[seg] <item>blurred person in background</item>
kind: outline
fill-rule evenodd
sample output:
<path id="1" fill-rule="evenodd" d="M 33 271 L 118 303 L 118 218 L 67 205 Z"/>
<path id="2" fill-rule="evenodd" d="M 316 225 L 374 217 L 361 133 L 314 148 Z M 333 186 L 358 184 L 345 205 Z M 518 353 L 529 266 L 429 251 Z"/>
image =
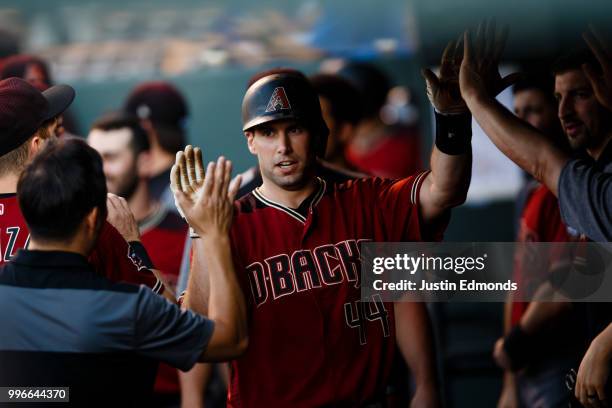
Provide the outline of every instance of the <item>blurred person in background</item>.
<path id="1" fill-rule="evenodd" d="M 168 82 L 160 81 L 152 81 L 140 84 L 131 91 L 124 103 L 124 109 L 138 117 L 149 138 L 150 150 L 150 166 L 149 191 L 153 199 L 161 203 L 172 211 L 176 211 L 172 194 L 169 187 L 170 179 L 170 170 L 174 162 L 176 153 L 184 148 L 186 141 L 186 124 L 189 112 L 185 98 L 177 88 Z"/>
<path id="2" fill-rule="evenodd" d="M 10 55 L 0 62 L 0 79 L 4 79 L 12 77 L 18 77 L 28 82 L 42 92 L 52 86 L 53 82 L 47 62 L 41 58 L 33 55 L 26 54 Z M 77 129 L 77 124 L 73 116 L 68 110 L 62 116 L 60 125 L 57 131 L 58 136 L 62 136 L 66 132 L 72 135 L 78 134 Z"/>
<path id="3" fill-rule="evenodd" d="M 325 121 L 330 131 L 324 158 L 326 162 L 346 170 L 356 170 L 348 161 L 345 155 L 347 146 L 351 143 L 361 116 L 360 102 L 360 95 L 351 83 L 337 75 L 327 74 L 315 74 L 309 78 L 319 96 L 322 113 Z"/>
<path id="4" fill-rule="evenodd" d="M 415 173 L 422 169 L 420 134 L 412 128 L 388 126 L 381 120 L 381 111 L 386 104 L 391 85 L 387 75 L 374 65 L 363 63 L 352 62 L 347 64 L 336 73 L 347 80 L 359 91 L 361 96 L 362 118 L 357 127 L 354 136 L 346 150 L 347 161 L 357 170 L 374 176 L 389 178 L 401 178 Z"/>
<path id="5" fill-rule="evenodd" d="M 175 291 L 178 278 L 181 259 L 187 233 L 187 225 L 180 216 L 164 207 L 150 195 L 148 186 L 149 144 L 147 135 L 136 116 L 126 112 L 112 112 L 95 121 L 89 133 L 88 142 L 102 157 L 108 191 L 125 199 L 137 222 L 142 242 L 154 263 L 168 285 Z M 155 406 L 164 407 L 178 406 L 180 402 L 180 388 L 176 369 L 162 363 L 159 368 L 155 385 Z"/>
<path id="6" fill-rule="evenodd" d="M 0 240 L 0 248 L 2 255 L 0 265 L 11 260 L 20 248 L 27 248 L 30 237 L 28 229 L 17 201 L 16 191 L 18 178 L 28 163 L 32 161 L 48 141 L 58 138 L 56 132 L 63 113 L 73 101 L 75 94 L 74 90 L 66 85 L 57 85 L 41 92 L 26 81 L 14 77 L 0 81 L 0 206 L 3 211 L 0 220 L 0 234 L 7 239 Z M 157 272 L 140 240 L 140 235 L 135 221 L 124 200 L 115 196 L 108 196 L 113 205 L 108 212 L 108 221 L 103 224 L 99 237 L 89 259 L 97 272 L 115 282 L 126 282 L 146 285 L 156 292 L 171 297 L 170 293 L 158 278 Z"/>
<path id="7" fill-rule="evenodd" d="M 533 303 L 513 301 L 511 295 L 504 307 L 504 335 L 509 336 L 498 340 L 493 356 L 502 363 L 505 369 L 503 387 L 498 406 L 503 408 L 520 407 L 550 407 L 567 406 L 570 400 L 570 394 L 566 388 L 563 380 L 567 372 L 576 365 L 584 351 L 583 333 L 575 328 L 580 326 L 580 319 L 569 303 Z M 516 83 L 513 88 L 515 115 L 539 131 L 563 150 L 569 152 L 569 146 L 556 113 L 557 105 L 553 93 L 552 77 L 531 75 Z M 533 180 L 526 185 L 517 242 L 565 242 L 578 240 L 578 236 L 570 231 L 561 220 L 557 199 L 546 186 Z M 555 261 L 552 253 L 528 254 L 525 246 L 517 246 L 513 280 L 521 283 L 521 287 L 536 287 L 548 276 Z M 514 348 L 512 358 L 507 355 L 505 349 L 513 344 L 506 344 L 505 339 L 512 341 L 510 334 L 517 326 L 528 327 L 534 336 L 528 344 L 528 348 L 521 350 Z M 541 312 L 546 311 L 546 319 L 533 320 L 533 315 Z M 511 369 L 504 366 L 505 359 L 513 360 Z"/>

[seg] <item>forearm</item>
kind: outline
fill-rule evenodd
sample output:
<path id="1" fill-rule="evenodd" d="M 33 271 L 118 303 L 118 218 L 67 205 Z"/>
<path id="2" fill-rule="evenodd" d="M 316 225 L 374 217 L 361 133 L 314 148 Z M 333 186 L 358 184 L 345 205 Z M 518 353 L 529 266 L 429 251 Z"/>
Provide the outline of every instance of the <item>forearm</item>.
<path id="1" fill-rule="evenodd" d="M 199 238 L 193 240 L 192 245 L 193 256 L 183 305 L 188 308 L 197 311 L 201 314 L 208 316 L 208 306 L 210 291 L 210 279 L 208 270 L 205 261 L 206 253 L 203 240 Z"/>
<path id="2" fill-rule="evenodd" d="M 609 358 L 612 356 L 612 322 L 601 333 L 597 335 L 593 341 L 597 340 L 596 341 L 605 348 L 606 352 L 606 357 Z"/>
<path id="3" fill-rule="evenodd" d="M 471 150 L 466 153 L 457 155 L 450 155 L 443 153 L 434 145 L 431 157 L 431 173 L 429 176 L 432 182 L 430 187 L 433 191 L 437 200 L 438 207 L 450 208 L 462 204 L 465 200 L 469 188 L 471 177 L 472 156 Z"/>
<path id="4" fill-rule="evenodd" d="M 547 329 L 554 327 L 564 316 L 571 308 L 571 303 L 565 302 L 531 302 L 520 320 L 520 326 L 528 335 L 536 335 Z"/>
<path id="5" fill-rule="evenodd" d="M 198 363 L 189 372 L 181 372 L 179 369 L 179 376 L 181 392 L 181 405 L 184 407 L 188 407 L 195 408 L 204 406 L 205 389 L 210 379 L 213 365 L 205 363 Z"/>
<path id="6" fill-rule="evenodd" d="M 544 135 L 517 118 L 494 99 L 486 96 L 470 96 L 465 100 L 473 116 L 488 137 L 503 153 L 520 167 L 542 182 L 556 195 L 559 177 L 562 167 L 569 158 L 567 154 L 558 148 Z"/>
<path id="7" fill-rule="evenodd" d="M 433 402 L 438 400 L 436 392 L 438 379 L 437 376 L 435 355 L 433 346 L 434 342 L 432 330 L 425 304 L 416 302 L 399 302 L 394 304 L 396 327 L 396 337 L 398 346 L 412 373 L 415 383 L 417 392 L 429 394 Z"/>
<path id="8" fill-rule="evenodd" d="M 235 344 L 240 343 L 242 339 L 246 339 L 247 333 L 247 324 L 246 305 L 242 291 L 238 282 L 231 254 L 229 236 L 214 236 L 203 238 L 201 243 L 205 258 L 206 267 L 210 281 L 210 290 L 208 306 L 208 315 L 215 323 L 218 328 L 223 324 L 226 329 L 229 340 Z"/>

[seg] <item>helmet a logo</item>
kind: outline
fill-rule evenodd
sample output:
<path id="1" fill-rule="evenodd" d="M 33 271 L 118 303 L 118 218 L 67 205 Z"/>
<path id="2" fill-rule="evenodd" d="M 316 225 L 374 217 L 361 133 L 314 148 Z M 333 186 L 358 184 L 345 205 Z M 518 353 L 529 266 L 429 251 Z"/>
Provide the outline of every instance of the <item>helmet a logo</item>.
<path id="1" fill-rule="evenodd" d="M 287 109 L 291 109 L 291 106 L 289 100 L 283 87 L 276 87 L 273 92 L 271 97 L 267 105 L 265 112 L 271 112 L 279 110 Z"/>

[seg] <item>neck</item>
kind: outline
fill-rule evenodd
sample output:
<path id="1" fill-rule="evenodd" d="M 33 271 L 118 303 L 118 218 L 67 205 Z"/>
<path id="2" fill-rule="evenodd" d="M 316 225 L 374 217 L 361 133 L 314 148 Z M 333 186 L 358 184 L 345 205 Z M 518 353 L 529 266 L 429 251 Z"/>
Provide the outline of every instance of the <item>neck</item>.
<path id="1" fill-rule="evenodd" d="M 271 200 L 290 208 L 298 208 L 303 201 L 311 194 L 313 193 L 317 185 L 316 178 L 312 177 L 306 184 L 304 187 L 296 190 L 286 190 L 276 185 L 270 181 L 264 178 L 262 185 L 259 190 L 265 197 Z"/>
<path id="2" fill-rule="evenodd" d="M 136 221 L 139 222 L 148 217 L 152 213 L 156 210 L 156 204 L 150 198 L 147 183 L 145 180 L 141 179 L 138 184 L 134 192 L 128 200 L 127 198 L 128 205 L 134 216 Z"/>
<path id="3" fill-rule="evenodd" d="M 16 192 L 19 176 L 18 174 L 10 173 L 0 177 L 0 193 L 14 193 Z"/>
<path id="4" fill-rule="evenodd" d="M 611 142 L 612 138 L 612 130 L 607 133 L 605 137 L 602 138 L 600 143 L 596 146 L 587 149 L 587 153 L 595 160 L 598 160 L 601 155 L 609 143 Z"/>
<path id="5" fill-rule="evenodd" d="M 153 142 L 149 150 L 151 159 L 151 176 L 155 176 L 162 173 L 168 169 L 174 164 L 175 158 L 173 154 L 169 153 L 161 148 L 161 147 L 157 142 Z"/>
<path id="6" fill-rule="evenodd" d="M 35 239 L 32 237 L 28 247 L 29 250 L 48 251 L 55 251 L 70 252 L 79 254 L 87 258 L 89 250 L 83 245 L 83 240 L 79 239 L 74 239 L 69 242 L 42 242 Z"/>

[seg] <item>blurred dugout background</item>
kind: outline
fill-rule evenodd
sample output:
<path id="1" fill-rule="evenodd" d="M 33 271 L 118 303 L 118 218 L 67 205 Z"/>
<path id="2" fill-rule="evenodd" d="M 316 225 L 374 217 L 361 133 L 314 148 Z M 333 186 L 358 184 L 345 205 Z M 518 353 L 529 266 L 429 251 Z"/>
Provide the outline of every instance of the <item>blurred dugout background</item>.
<path id="1" fill-rule="evenodd" d="M 580 43 L 580 35 L 589 21 L 608 26 L 612 10 L 611 1 L 547 0 L 494 1 L 478 0 L 388 0 L 384 1 L 352 0 L 318 1 L 312 0 L 214 1 L 122 1 L 52 0 L 44 2 L 33 0 L 1 0 L 0 5 L 0 27 L 8 31 L 0 39 L 0 44 L 8 44 L 14 36 L 21 52 L 37 54 L 50 62 L 53 81 L 69 83 L 78 91 L 72 110 L 80 134 L 85 135 L 91 122 L 103 112 L 120 106 L 131 88 L 140 81 L 164 78 L 175 83 L 188 99 L 191 114 L 187 126 L 190 143 L 203 146 L 207 159 L 223 154 L 232 159 L 240 172 L 256 162 L 248 152 L 241 132 L 240 105 L 247 79 L 256 72 L 274 66 L 292 66 L 310 74 L 340 58 L 360 59 L 375 63 L 384 69 L 400 89 L 391 121 L 418 122 L 423 139 L 423 159 L 426 164 L 431 145 L 431 112 L 419 71 L 422 66 L 437 66 L 444 45 L 469 26 L 474 26 L 483 18 L 494 16 L 499 23 L 509 23 L 511 31 L 504 58 L 509 67 L 536 67 L 543 69 L 564 48 Z M 438 334 L 440 363 L 448 407 L 493 407 L 499 394 L 500 374 L 490 358 L 493 342 L 501 333 L 502 304 L 437 305 L 431 305 Z M 504 188 L 501 194 L 486 194 L 488 186 L 479 186 L 483 192 L 454 213 L 446 239 L 450 241 L 513 241 L 514 196 L 518 187 L 500 180 L 520 180 L 520 173 L 502 156 L 493 156 L 495 162 L 480 164 L 478 150 L 484 139 L 474 138 L 476 190 L 479 175 L 487 175 Z"/>

